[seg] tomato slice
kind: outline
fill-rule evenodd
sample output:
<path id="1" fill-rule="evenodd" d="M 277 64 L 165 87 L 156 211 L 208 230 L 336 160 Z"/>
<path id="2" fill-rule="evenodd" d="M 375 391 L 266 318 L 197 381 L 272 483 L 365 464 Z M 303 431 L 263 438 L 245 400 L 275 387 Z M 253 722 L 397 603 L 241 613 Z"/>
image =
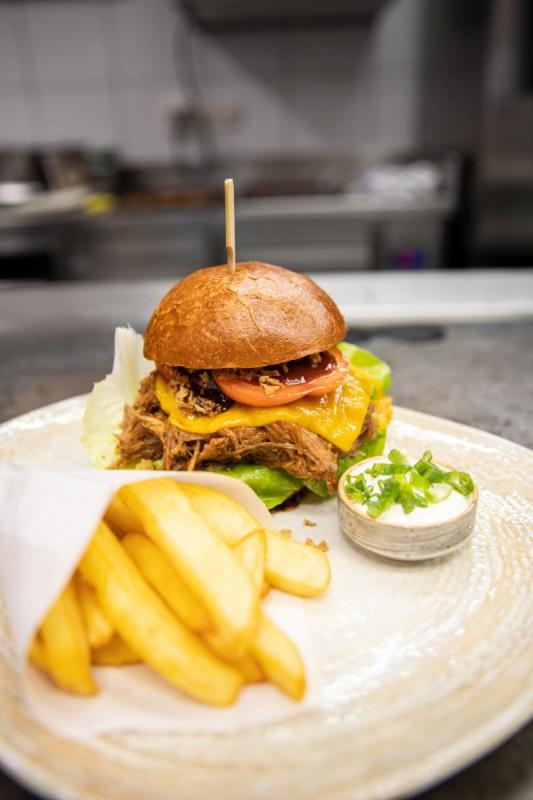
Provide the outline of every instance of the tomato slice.
<path id="1" fill-rule="evenodd" d="M 343 381 L 349 370 L 348 364 L 340 351 L 337 348 L 319 353 L 321 359 L 316 366 L 312 366 L 306 358 L 288 363 L 288 371 L 275 377 L 280 381 L 279 387 L 269 394 L 265 392 L 257 377 L 250 381 L 243 379 L 235 370 L 213 370 L 213 377 L 222 391 L 238 403 L 258 407 L 271 407 L 285 405 L 306 396 L 321 396 L 334 391 Z"/>

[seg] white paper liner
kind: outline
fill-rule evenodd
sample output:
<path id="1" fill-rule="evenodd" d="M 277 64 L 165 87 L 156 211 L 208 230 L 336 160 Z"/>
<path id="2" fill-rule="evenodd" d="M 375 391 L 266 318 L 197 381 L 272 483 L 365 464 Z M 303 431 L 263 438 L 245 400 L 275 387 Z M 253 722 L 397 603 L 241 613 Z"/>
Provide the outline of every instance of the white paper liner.
<path id="1" fill-rule="evenodd" d="M 273 686 L 262 684 L 245 686 L 235 706 L 223 709 L 213 708 L 189 699 L 144 665 L 116 668 L 94 668 L 94 675 L 101 692 L 94 698 L 81 698 L 63 693 L 34 668 L 26 664 L 26 653 L 33 636 L 43 618 L 76 567 L 104 510 L 115 491 L 124 483 L 167 476 L 180 481 L 202 484 L 223 492 L 245 506 L 262 525 L 273 527 L 271 516 L 256 495 L 240 481 L 219 474 L 139 471 L 56 470 L 0 463 L 0 585 L 6 607 L 16 661 L 22 679 L 21 686 L 32 715 L 55 733 L 84 741 L 94 740 L 99 734 L 118 731 L 185 732 L 227 732 L 281 719 L 314 707 L 319 703 L 320 693 L 307 634 L 309 617 L 313 612 L 313 602 L 307 609 L 305 600 L 272 590 L 263 605 L 273 619 L 299 647 L 306 665 L 308 684 L 306 698 L 300 703 L 292 702 Z"/>

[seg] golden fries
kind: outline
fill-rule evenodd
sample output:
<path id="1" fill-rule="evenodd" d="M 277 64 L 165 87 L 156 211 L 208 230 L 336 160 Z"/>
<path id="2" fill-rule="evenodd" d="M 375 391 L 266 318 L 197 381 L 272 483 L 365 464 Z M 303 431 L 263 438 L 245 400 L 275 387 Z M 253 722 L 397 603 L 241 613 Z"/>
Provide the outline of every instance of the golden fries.
<path id="1" fill-rule="evenodd" d="M 189 629 L 195 632 L 207 631 L 210 626 L 210 620 L 205 609 L 181 578 L 156 545 L 146 537 L 138 534 L 128 534 L 122 540 L 122 544 L 146 580 Z"/>
<path id="2" fill-rule="evenodd" d="M 179 486 L 190 501 L 191 505 L 196 512 L 221 539 L 231 546 L 234 545 L 248 534 L 261 527 L 256 519 L 242 506 L 234 500 L 219 492 L 208 487 L 188 483 L 184 483 Z"/>
<path id="3" fill-rule="evenodd" d="M 176 686 L 191 696 L 214 705 L 229 705 L 235 701 L 243 680 L 239 672 L 216 658 L 172 613 L 159 597 L 147 584 L 131 559 L 105 523 L 100 523 L 87 550 L 80 563 L 80 570 L 85 578 L 94 586 L 101 606 L 121 637 L 143 660 Z"/>
<path id="4" fill-rule="evenodd" d="M 326 590 L 331 578 L 328 557 L 318 548 L 308 545 L 304 545 L 274 531 L 265 530 L 267 546 L 265 576 L 269 584 L 289 593 L 307 597 L 314 596 Z M 182 490 L 189 497 L 192 506 L 216 534 L 233 547 L 249 534 L 260 527 L 254 517 L 234 500 L 212 489 L 192 484 L 182 484 Z"/>
<path id="5" fill-rule="evenodd" d="M 254 658 L 267 678 L 290 697 L 299 701 L 304 696 L 306 683 L 304 666 L 297 649 L 281 630 L 275 626 L 265 613 L 261 612 L 259 626 L 251 646 L 251 652 Z M 249 534 L 234 546 L 233 550 L 252 577 L 259 594 L 263 590 L 266 543 L 265 531 L 259 529 Z M 216 649 L 218 642 L 208 635 L 207 642 Z"/>
<path id="6" fill-rule="evenodd" d="M 90 666 L 90 650 L 84 623 L 72 579 L 65 588 L 42 622 L 40 631 L 44 652 L 46 668 L 49 675 L 61 688 L 77 694 L 88 695 L 97 693 L 97 688 L 92 677 Z"/>
<path id="7" fill-rule="evenodd" d="M 74 578 L 78 597 L 87 633 L 88 641 L 91 648 L 100 648 L 112 639 L 114 632 L 113 627 L 106 617 L 100 607 L 93 587 L 85 581 L 78 572 Z"/>
<path id="8" fill-rule="evenodd" d="M 116 633 L 112 639 L 102 646 L 92 651 L 92 663 L 99 666 L 120 666 L 137 664 L 141 662 L 141 659 Z"/>
<path id="9" fill-rule="evenodd" d="M 265 681 L 266 677 L 265 674 L 260 667 L 257 661 L 249 654 L 234 665 L 242 675 L 246 683 L 259 683 Z"/>
<path id="10" fill-rule="evenodd" d="M 218 707 L 234 703 L 243 685 L 268 680 L 295 701 L 303 698 L 306 687 L 305 667 L 296 646 L 261 609 L 261 599 L 272 587 L 307 598 L 325 592 L 331 580 L 329 561 L 323 547 L 291 540 L 291 535 L 261 528 L 251 513 L 230 498 L 209 488 L 160 477 L 124 485 L 111 501 L 73 577 L 47 615 L 28 650 L 28 659 L 63 689 L 86 696 L 97 692 L 90 666 L 116 667 L 144 662 L 190 697 Z"/>
<path id="11" fill-rule="evenodd" d="M 262 613 L 258 631 L 252 644 L 251 652 L 268 679 L 294 700 L 301 700 L 305 693 L 306 685 L 304 664 L 296 647 L 284 633 L 268 618 L 266 614 Z"/>
<path id="12" fill-rule="evenodd" d="M 116 493 L 111 500 L 104 514 L 104 520 L 114 532 L 121 536 L 130 533 L 134 533 L 143 534 L 144 532 L 142 525 L 136 515 L 129 510 L 122 501 L 118 493 Z"/>
<path id="13" fill-rule="evenodd" d="M 289 535 L 266 530 L 267 553 L 265 571 L 267 581 L 273 586 L 286 592 L 304 597 L 311 597 L 323 593 L 328 587 L 331 580 L 331 573 L 329 561 L 324 551 L 319 547 L 311 543 L 304 544 L 291 539 Z"/>
<path id="14" fill-rule="evenodd" d="M 248 534 L 233 547 L 233 551 L 252 580 L 259 597 L 263 593 L 266 550 L 266 539 L 264 529 L 258 529 Z"/>
<path id="15" fill-rule="evenodd" d="M 126 506 L 141 520 L 146 533 L 162 550 L 195 595 L 200 599 L 207 611 L 220 638 L 238 659 L 246 653 L 258 624 L 258 597 L 251 580 L 230 549 L 209 527 L 193 508 L 181 485 L 169 478 L 162 478 L 139 482 L 123 486 L 119 493 Z"/>

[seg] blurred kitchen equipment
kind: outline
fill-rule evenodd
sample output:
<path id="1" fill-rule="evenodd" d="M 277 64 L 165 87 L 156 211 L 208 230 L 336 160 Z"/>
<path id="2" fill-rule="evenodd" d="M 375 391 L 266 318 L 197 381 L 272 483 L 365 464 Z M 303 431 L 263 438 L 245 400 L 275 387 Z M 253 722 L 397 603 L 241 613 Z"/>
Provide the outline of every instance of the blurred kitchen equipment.
<path id="1" fill-rule="evenodd" d="M 463 212 L 462 200 L 467 172 L 467 161 L 461 152 L 446 150 L 403 154 L 385 162 L 343 173 L 344 183 L 342 192 L 334 168 L 329 173 L 337 192 L 327 193 L 322 189 L 312 194 L 262 198 L 243 198 L 239 204 L 239 252 L 242 259 L 256 258 L 302 271 L 384 269 L 434 269 L 464 263 L 458 232 Z"/>
<path id="2" fill-rule="evenodd" d="M 195 173 L 180 165 L 118 166 L 117 160 L 99 158 L 100 172 L 95 169 L 95 155 L 66 149 L 49 155 L 42 161 L 44 180 L 54 190 L 44 191 L 11 213 L 0 212 L 3 252 L 15 254 L 45 246 L 41 234 L 46 233 L 53 262 L 53 277 L 67 279 L 102 279 L 156 277 L 181 274 L 203 265 L 224 262 L 222 187 L 225 174 L 235 175 L 240 259 L 258 259 L 306 272 L 375 269 L 420 270 L 465 264 L 455 233 L 463 216 L 465 158 L 458 151 L 410 152 L 377 164 L 360 164 L 355 158 L 301 158 L 255 159 L 221 163 Z"/>
<path id="3" fill-rule="evenodd" d="M 9 148 L 0 150 L 0 205 L 9 207 L 23 204 L 44 189 L 45 181 L 42 166 L 38 153 L 30 150 L 18 148 Z"/>

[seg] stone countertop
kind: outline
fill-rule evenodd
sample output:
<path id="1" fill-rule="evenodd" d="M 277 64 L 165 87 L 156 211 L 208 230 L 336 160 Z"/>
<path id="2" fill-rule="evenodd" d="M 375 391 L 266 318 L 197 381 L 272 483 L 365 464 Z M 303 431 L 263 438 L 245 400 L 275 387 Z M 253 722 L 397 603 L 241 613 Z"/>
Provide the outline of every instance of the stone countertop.
<path id="1" fill-rule="evenodd" d="M 390 363 L 393 370 L 393 393 L 396 404 L 442 416 L 498 434 L 528 447 L 533 447 L 533 434 L 529 411 L 533 394 L 533 321 L 515 321 L 501 324 L 388 328 L 376 330 L 351 330 L 348 338 L 370 348 Z M 51 402 L 89 391 L 93 383 L 110 370 L 113 346 L 113 323 L 107 316 L 83 322 L 87 297 L 83 287 L 72 287 L 65 312 L 70 324 L 58 324 L 56 308 L 45 309 L 39 289 L 27 290 L 21 313 L 25 314 L 24 319 L 6 325 L 12 298 L 20 296 L 20 291 L 0 291 L 0 421 Z M 491 754 L 451 779 L 419 796 L 419 800 L 531 800 L 533 796 L 533 725 L 532 723 Z M 122 304 L 116 308 L 116 322 L 130 319 L 141 331 L 151 310 L 151 305 L 141 314 L 128 307 L 128 288 L 124 286 Z M 30 800 L 32 795 L 0 772 L 0 797 L 4 800 Z M 91 301 L 98 300 L 98 291 L 92 287 Z M 101 285 L 100 291 L 103 304 L 107 286 Z M 33 317 L 32 309 L 40 312 Z"/>

